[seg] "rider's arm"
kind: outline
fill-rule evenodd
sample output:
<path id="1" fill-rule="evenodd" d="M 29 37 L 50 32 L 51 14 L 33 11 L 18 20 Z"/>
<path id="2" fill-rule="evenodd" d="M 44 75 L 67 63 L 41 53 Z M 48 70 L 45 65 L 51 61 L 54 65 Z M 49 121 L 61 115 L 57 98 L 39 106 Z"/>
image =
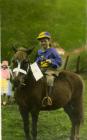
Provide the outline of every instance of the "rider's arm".
<path id="1" fill-rule="evenodd" d="M 61 67 L 60 66 L 62 62 L 62 59 L 60 55 L 58 53 L 55 48 L 51 48 L 51 53 L 52 51 L 51 55 L 52 53 L 52 57 L 50 58 L 52 67 L 55 68 Z"/>
<path id="2" fill-rule="evenodd" d="M 38 63 L 42 61 L 43 61 L 42 54 L 43 53 L 42 50 L 38 50 L 36 58 L 35 62 L 36 61 Z"/>

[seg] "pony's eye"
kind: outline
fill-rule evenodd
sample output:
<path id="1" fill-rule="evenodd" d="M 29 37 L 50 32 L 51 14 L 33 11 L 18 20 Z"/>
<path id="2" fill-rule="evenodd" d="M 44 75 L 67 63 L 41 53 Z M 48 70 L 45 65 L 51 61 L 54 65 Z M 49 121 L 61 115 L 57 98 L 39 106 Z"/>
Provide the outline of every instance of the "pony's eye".
<path id="1" fill-rule="evenodd" d="M 12 62 L 14 67 L 18 66 L 17 65 L 17 61 L 13 60 Z"/>

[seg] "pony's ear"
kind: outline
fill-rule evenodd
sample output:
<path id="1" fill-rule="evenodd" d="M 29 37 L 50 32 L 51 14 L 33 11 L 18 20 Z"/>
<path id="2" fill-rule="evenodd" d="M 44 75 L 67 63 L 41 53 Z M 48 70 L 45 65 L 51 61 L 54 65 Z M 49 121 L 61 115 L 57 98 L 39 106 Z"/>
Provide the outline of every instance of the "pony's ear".
<path id="1" fill-rule="evenodd" d="M 14 46 L 12 46 L 12 50 L 15 52 L 17 52 L 17 48 Z"/>
<path id="2" fill-rule="evenodd" d="M 35 47 L 31 47 L 33 48 L 28 48 L 26 52 L 29 54 L 31 54 L 33 50 Z"/>

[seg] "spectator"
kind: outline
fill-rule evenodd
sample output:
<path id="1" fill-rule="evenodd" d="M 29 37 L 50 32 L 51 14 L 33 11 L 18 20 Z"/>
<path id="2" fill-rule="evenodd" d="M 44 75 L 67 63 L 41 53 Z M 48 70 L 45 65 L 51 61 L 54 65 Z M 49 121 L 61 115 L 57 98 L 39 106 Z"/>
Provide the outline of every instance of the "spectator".
<path id="1" fill-rule="evenodd" d="M 1 90 L 2 100 L 2 104 L 5 105 L 10 101 L 11 93 L 11 88 L 10 77 L 11 73 L 10 75 L 10 70 L 8 65 L 8 61 L 4 60 L 6 61 L 2 61 L 1 68 Z"/>

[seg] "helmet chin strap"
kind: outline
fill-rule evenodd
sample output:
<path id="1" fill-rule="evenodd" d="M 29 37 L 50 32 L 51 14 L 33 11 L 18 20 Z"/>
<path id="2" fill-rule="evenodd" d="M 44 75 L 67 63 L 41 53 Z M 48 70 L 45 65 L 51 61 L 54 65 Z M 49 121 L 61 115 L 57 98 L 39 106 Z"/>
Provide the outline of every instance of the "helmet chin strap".
<path id="1" fill-rule="evenodd" d="M 27 72 L 26 71 L 20 68 L 21 67 L 21 63 L 18 61 L 17 60 L 18 64 L 18 67 L 14 68 L 13 71 L 14 72 L 16 73 L 16 76 L 18 76 L 19 72 L 25 74 L 26 76 Z"/>

